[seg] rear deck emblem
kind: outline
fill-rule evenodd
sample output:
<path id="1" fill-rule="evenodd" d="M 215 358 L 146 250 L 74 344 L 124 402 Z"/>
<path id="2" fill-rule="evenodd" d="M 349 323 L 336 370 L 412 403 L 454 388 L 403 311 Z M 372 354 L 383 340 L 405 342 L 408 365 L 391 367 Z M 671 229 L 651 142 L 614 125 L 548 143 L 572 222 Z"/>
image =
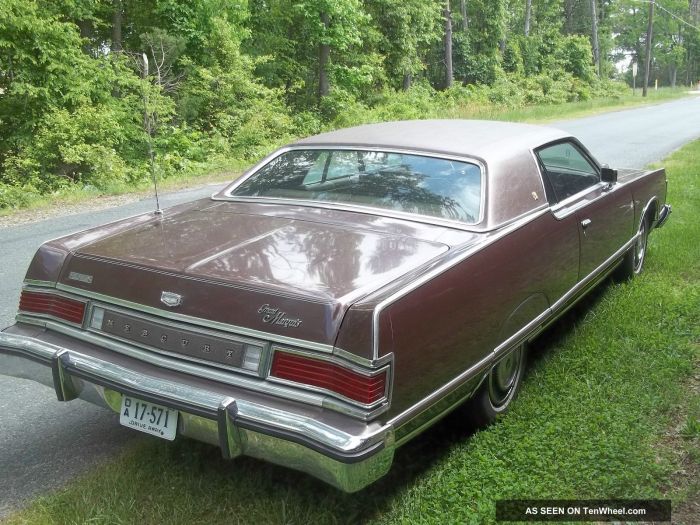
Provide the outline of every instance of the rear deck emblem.
<path id="1" fill-rule="evenodd" d="M 279 325 L 286 327 L 298 328 L 302 323 L 302 320 L 298 318 L 293 318 L 287 317 L 287 313 L 278 308 L 273 307 L 268 304 L 263 304 L 258 308 L 258 313 L 262 315 L 262 322 Z"/>
<path id="2" fill-rule="evenodd" d="M 163 291 L 161 295 L 161 302 L 166 305 L 170 307 L 174 307 L 179 306 L 182 302 L 182 296 L 173 292 Z"/>

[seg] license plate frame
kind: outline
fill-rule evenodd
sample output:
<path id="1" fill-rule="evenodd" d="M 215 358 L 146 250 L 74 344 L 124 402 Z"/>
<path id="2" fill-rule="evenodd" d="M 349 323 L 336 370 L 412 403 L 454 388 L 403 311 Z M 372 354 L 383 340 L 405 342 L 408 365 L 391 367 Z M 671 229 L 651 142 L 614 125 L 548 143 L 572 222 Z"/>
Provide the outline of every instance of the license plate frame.
<path id="1" fill-rule="evenodd" d="M 121 425 L 136 430 L 170 441 L 175 439 L 177 432 L 178 419 L 179 414 L 178 411 L 161 405 L 123 394 L 122 396 L 119 421 Z"/>

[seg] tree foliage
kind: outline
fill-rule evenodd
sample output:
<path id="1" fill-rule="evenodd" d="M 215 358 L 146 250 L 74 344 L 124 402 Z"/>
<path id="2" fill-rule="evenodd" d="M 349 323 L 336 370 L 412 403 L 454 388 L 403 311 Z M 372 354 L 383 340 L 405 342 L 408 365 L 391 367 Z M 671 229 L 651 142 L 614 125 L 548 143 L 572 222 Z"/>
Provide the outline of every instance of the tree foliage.
<path id="1" fill-rule="evenodd" d="M 131 183 L 148 177 L 149 148 L 154 146 L 161 177 L 216 158 L 254 159 L 275 144 L 329 127 L 374 120 L 418 118 L 433 114 L 435 108 L 465 103 L 518 105 L 578 100 L 618 90 L 611 82 L 617 75 L 630 82 L 628 69 L 617 70 L 626 58 L 638 62 L 642 74 L 648 5 L 635 0 L 594 0 L 602 62 L 600 77 L 593 66 L 591 0 L 310 0 L 3 0 L 0 9 L 0 207 L 17 204 L 32 193 L 47 193 L 75 184 L 105 189 L 115 182 Z M 655 23 L 652 76 L 663 84 L 695 83 L 700 73 L 700 12 L 698 0 L 660 0 L 666 10 L 659 10 Z M 455 86 L 443 92 L 446 57 L 445 14 L 449 6 Z"/>

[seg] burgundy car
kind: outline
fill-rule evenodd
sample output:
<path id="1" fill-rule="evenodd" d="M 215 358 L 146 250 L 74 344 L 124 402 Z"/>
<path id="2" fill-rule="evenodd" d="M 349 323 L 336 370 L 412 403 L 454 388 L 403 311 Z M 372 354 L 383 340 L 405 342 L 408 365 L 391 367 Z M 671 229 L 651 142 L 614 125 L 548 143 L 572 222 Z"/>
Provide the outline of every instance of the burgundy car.
<path id="1" fill-rule="evenodd" d="M 137 216 L 48 242 L 39 248 L 27 272 L 15 324 L 0 333 L 0 373 L 32 379 L 53 387 L 60 402 L 82 397 L 118 412 L 120 424 L 170 440 L 182 434 L 220 447 L 226 459 L 245 454 L 304 471 L 346 491 L 356 491 L 387 473 L 396 449 L 468 399 L 470 414 L 487 423 L 508 407 L 521 385 L 527 343 L 611 272 L 628 278 L 642 271 L 649 232 L 668 218 L 665 171 L 615 170 L 600 165 L 578 140 L 557 129 L 497 122 L 438 120 L 385 123 L 341 130 L 305 139 L 278 150 L 213 197 Z"/>

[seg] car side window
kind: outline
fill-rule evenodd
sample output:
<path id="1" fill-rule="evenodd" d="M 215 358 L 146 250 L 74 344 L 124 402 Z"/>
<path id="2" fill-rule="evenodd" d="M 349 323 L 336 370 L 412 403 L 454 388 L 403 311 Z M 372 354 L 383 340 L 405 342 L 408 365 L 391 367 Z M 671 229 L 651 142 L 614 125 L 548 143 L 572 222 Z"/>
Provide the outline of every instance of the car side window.
<path id="1" fill-rule="evenodd" d="M 540 149 L 537 153 L 544 171 L 545 182 L 549 193 L 554 193 L 549 196 L 550 202 L 559 202 L 600 182 L 600 176 L 598 170 L 572 142 L 562 142 Z"/>

